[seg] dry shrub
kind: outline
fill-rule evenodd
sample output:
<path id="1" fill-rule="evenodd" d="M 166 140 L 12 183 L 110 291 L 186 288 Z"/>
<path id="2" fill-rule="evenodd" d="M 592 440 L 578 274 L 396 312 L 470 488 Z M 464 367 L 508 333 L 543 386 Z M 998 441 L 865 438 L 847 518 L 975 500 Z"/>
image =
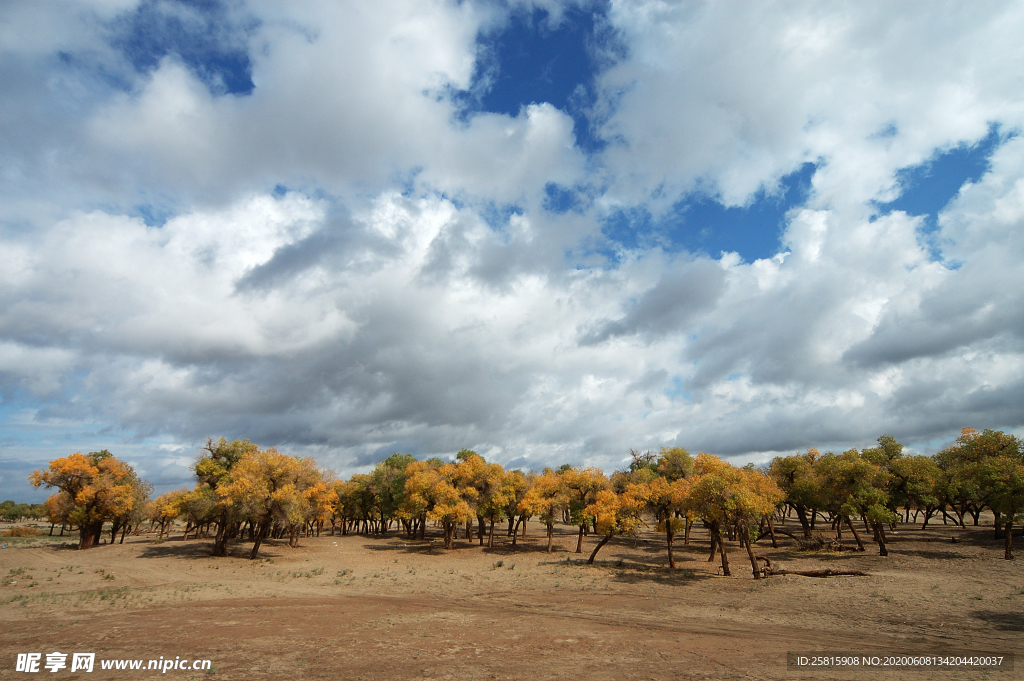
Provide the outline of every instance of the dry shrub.
<path id="1" fill-rule="evenodd" d="M 39 536 L 43 534 L 40 530 L 34 527 L 15 527 L 3 532 L 0 536 L 5 537 L 32 537 Z"/>

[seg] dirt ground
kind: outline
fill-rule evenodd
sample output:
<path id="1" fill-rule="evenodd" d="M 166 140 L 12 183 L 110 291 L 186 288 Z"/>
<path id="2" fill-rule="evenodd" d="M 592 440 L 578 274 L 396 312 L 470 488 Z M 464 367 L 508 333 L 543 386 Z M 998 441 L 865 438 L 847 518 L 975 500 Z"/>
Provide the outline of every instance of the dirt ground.
<path id="1" fill-rule="evenodd" d="M 498 530 L 493 550 L 462 540 L 449 552 L 435 542 L 355 535 L 303 539 L 298 549 L 271 539 L 254 562 L 246 558 L 250 543 L 233 544 L 229 558 L 212 559 L 208 540 L 156 540 L 155 534 L 127 538 L 125 543 L 76 552 L 74 538 L 8 539 L 0 554 L 0 678 L 33 678 L 15 671 L 17 653 L 76 652 L 95 652 L 97 662 L 91 675 L 64 669 L 51 678 L 304 679 L 880 679 L 1024 679 L 1024 568 L 1021 560 L 1002 561 L 1002 544 L 992 539 L 992 526 L 961 529 L 940 524 L 923 531 L 904 524 L 890 538 L 890 556 L 880 557 L 874 544 L 865 553 L 800 550 L 793 540 L 781 536 L 778 550 L 762 539 L 756 550 L 784 569 L 860 569 L 871 576 L 818 578 L 782 575 L 755 582 L 744 553 L 731 543 L 731 578 L 706 561 L 709 545 L 706 533 L 696 527 L 690 545 L 677 544 L 677 569 L 669 572 L 663 537 L 652 532 L 638 539 L 616 539 L 603 548 L 594 566 L 585 563 L 596 537 L 584 539 L 584 554 L 576 554 L 573 528 L 559 525 L 555 552 L 548 555 L 542 526 L 532 522 L 516 550 Z M 1017 654 L 1015 670 L 794 669 L 787 666 L 787 653 L 906 655 Z M 157 658 L 211 659 L 211 671 L 102 671 L 99 660 Z"/>

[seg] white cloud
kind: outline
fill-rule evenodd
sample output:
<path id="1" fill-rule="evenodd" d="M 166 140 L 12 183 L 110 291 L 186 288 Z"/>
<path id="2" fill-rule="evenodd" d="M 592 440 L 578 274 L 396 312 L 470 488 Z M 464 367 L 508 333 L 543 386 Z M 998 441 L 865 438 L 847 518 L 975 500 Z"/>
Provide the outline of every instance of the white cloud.
<path id="1" fill-rule="evenodd" d="M 255 90 L 248 96 L 214 94 L 181 58 L 167 56 L 149 73 L 137 73 L 103 38 L 105 15 L 72 12 L 61 27 L 47 10 L 6 9 L 2 36 L 47 26 L 36 38 L 6 43 L 0 145 L 0 391 L 6 401 L 31 403 L 38 423 L 80 423 L 94 445 L 97 428 L 144 441 L 123 446 L 168 486 L 187 476 L 187 450 L 211 436 L 244 437 L 314 455 L 345 473 L 400 448 L 431 455 L 473 446 L 500 461 L 539 467 L 573 460 L 617 468 L 627 448 L 672 444 L 757 459 L 794 448 L 863 445 L 886 430 L 915 443 L 940 440 L 964 426 L 1019 428 L 1023 422 L 1021 224 L 1024 214 L 1024 141 L 1013 137 L 996 150 L 988 173 L 961 191 L 939 217 L 937 262 L 919 219 L 899 212 L 878 216 L 875 203 L 897 196 L 897 170 L 986 135 L 993 123 L 1008 131 L 1021 127 L 1022 101 L 1016 81 L 1022 14 L 1015 5 L 948 6 L 864 4 L 855 7 L 615 2 L 607 20 L 627 46 L 626 57 L 599 77 L 606 151 L 589 155 L 574 144 L 573 118 L 549 104 L 526 105 L 516 116 L 459 113 L 445 92 L 471 86 L 477 31 L 505 20 L 491 4 L 398 2 L 351 6 L 250 3 L 241 9 L 260 21 L 234 39 L 249 48 Z M 609 243 L 599 229 L 609 207 L 634 204 L 658 212 L 698 187 L 738 206 L 806 161 L 820 162 L 808 204 L 788 213 L 778 256 L 749 263 Z M 561 215 L 542 209 L 549 182 L 585 188 L 581 206 Z M 168 216 L 148 226 L 139 216 L 146 206 Z M 120 86 L 103 80 L 103 67 L 128 76 Z M 67 49 L 81 64 L 71 68 L 54 55 Z M 46 448 L 23 446 L 26 461 Z"/>

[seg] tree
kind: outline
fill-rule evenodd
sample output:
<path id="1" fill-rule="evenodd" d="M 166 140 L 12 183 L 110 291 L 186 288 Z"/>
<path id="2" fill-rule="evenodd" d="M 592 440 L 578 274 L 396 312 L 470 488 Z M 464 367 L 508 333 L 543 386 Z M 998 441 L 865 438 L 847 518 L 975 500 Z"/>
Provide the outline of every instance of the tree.
<path id="1" fill-rule="evenodd" d="M 785 501 L 796 513 L 806 539 L 811 536 L 811 524 L 807 514 L 809 510 L 812 514 L 824 505 L 820 488 L 821 482 L 817 475 L 816 465 L 821 456 L 816 448 L 809 448 L 806 453 L 772 459 L 768 473 L 785 494 Z"/>
<path id="2" fill-rule="evenodd" d="M 429 461 L 418 461 L 408 464 L 407 471 L 406 494 L 404 512 L 409 517 L 422 517 L 440 522 L 444 531 L 445 549 L 453 548 L 455 528 L 460 524 L 472 518 L 472 511 L 456 484 L 457 469 L 455 465 Z"/>
<path id="3" fill-rule="evenodd" d="M 553 527 L 556 515 L 565 506 L 567 499 L 562 483 L 562 476 L 547 468 L 544 473 L 536 477 L 533 485 L 527 492 L 519 506 L 520 512 L 525 513 L 531 516 L 538 515 L 545 524 L 547 529 L 548 544 L 547 551 L 552 553 L 553 543 Z"/>
<path id="4" fill-rule="evenodd" d="M 245 453 L 235 464 L 231 473 L 231 482 L 218 488 L 217 493 L 233 511 L 251 519 L 256 527 L 255 541 L 249 557 L 255 559 L 264 540 L 275 521 L 285 521 L 293 526 L 303 518 L 297 509 L 304 501 L 303 492 L 315 478 L 307 474 L 313 460 L 305 460 L 279 453 L 274 447 L 266 450 Z"/>
<path id="5" fill-rule="evenodd" d="M 505 519 L 510 505 L 515 503 L 520 490 L 525 495 L 522 478 L 505 472 L 502 466 L 498 464 L 485 464 L 483 468 L 475 478 L 475 487 L 477 491 L 476 511 L 478 519 L 485 519 L 489 522 L 488 539 L 488 547 L 493 548 L 495 523 Z M 481 528 L 479 543 L 483 544 L 483 533 Z"/>
<path id="6" fill-rule="evenodd" d="M 48 470 L 35 470 L 28 480 L 37 488 L 43 486 L 60 490 L 56 495 L 65 497 L 54 502 L 53 507 L 65 506 L 70 509 L 67 513 L 67 521 L 78 526 L 80 533 L 79 549 L 86 549 L 98 543 L 104 523 L 129 513 L 140 500 L 139 479 L 131 466 L 115 457 L 107 450 L 85 454 L 77 453 L 49 462 Z"/>
<path id="7" fill-rule="evenodd" d="M 70 515 L 75 506 L 74 498 L 69 495 L 60 494 L 56 494 L 51 496 L 45 501 L 46 513 L 48 520 L 51 524 L 50 534 L 52 535 L 54 526 L 59 522 L 61 525 L 61 536 L 63 536 L 65 525 L 71 524 Z"/>
<path id="8" fill-rule="evenodd" d="M 686 508 L 689 489 L 688 477 L 692 476 L 694 465 L 693 458 L 684 448 L 661 449 L 656 464 L 656 469 L 659 475 L 648 483 L 646 496 L 650 507 L 658 523 L 658 529 L 666 533 L 666 544 L 670 570 L 675 568 L 673 550 L 674 538 L 677 532 L 687 528 Z"/>
<path id="9" fill-rule="evenodd" d="M 925 529 L 930 518 L 944 506 L 940 498 L 942 472 L 934 458 L 926 456 L 911 456 L 890 460 L 887 466 L 890 477 L 890 501 L 898 509 L 901 505 L 907 509 L 908 522 L 910 507 L 924 512 L 925 516 L 921 529 Z"/>
<path id="10" fill-rule="evenodd" d="M 577 544 L 575 552 L 581 554 L 583 538 L 588 525 L 591 521 L 591 516 L 586 512 L 587 507 L 595 501 L 597 493 L 601 490 L 610 488 L 610 482 L 598 468 L 577 469 L 573 467 L 563 471 L 561 475 L 562 485 L 567 501 L 570 522 L 579 527 Z"/>
<path id="11" fill-rule="evenodd" d="M 597 492 L 594 500 L 585 511 L 588 516 L 593 517 L 597 533 L 604 535 L 588 557 L 588 564 L 593 564 L 599 550 L 616 534 L 630 534 L 643 524 L 642 515 L 643 511 L 648 502 L 645 485 L 629 484 L 623 492 L 618 493 L 611 489 L 602 489 Z"/>
<path id="12" fill-rule="evenodd" d="M 315 532 L 317 537 L 322 530 L 324 523 L 330 518 L 338 504 L 339 498 L 335 488 L 335 481 L 332 474 L 325 471 L 319 471 L 319 479 L 303 492 L 306 504 L 306 513 L 304 519 L 310 533 Z"/>
<path id="13" fill-rule="evenodd" d="M 962 521 L 965 512 L 970 512 L 977 526 L 982 509 L 987 506 L 994 511 L 994 538 L 1002 538 L 1002 531 L 1007 521 L 1002 516 L 1008 512 L 1011 528 L 1016 512 L 1014 502 L 1013 484 L 1015 462 L 1022 461 L 1022 442 L 1015 436 L 987 429 L 981 432 L 968 428 L 963 428 L 960 436 L 954 445 L 938 453 L 936 459 L 945 476 L 944 496 L 948 499 Z"/>
<path id="14" fill-rule="evenodd" d="M 991 490 L 990 504 L 997 517 L 1003 521 L 1004 559 L 1013 561 L 1012 544 L 1012 528 L 1015 521 L 1019 520 L 1024 508 L 1024 461 L 1018 452 L 1013 454 L 1009 453 L 990 459 L 985 468 L 985 482 Z"/>
<path id="15" fill-rule="evenodd" d="M 195 531 L 195 538 L 200 538 L 200 528 L 214 521 L 219 500 L 214 490 L 204 485 L 199 485 L 192 490 L 184 492 L 175 499 L 176 507 L 176 517 L 184 519 L 187 524 L 182 539 L 183 541 L 187 540 L 190 532 Z"/>
<path id="16" fill-rule="evenodd" d="M 388 526 L 393 519 L 397 518 L 404 501 L 406 476 L 406 469 L 415 459 L 411 454 L 394 453 L 382 462 L 378 463 L 369 476 L 368 485 L 373 497 L 377 513 L 381 521 L 381 531 L 386 533 Z"/>
<path id="17" fill-rule="evenodd" d="M 776 504 L 784 498 L 784 494 L 771 478 L 755 470 L 739 469 L 709 454 L 699 453 L 696 458 L 694 469 L 695 476 L 690 484 L 686 504 L 709 524 L 712 537 L 712 554 L 709 560 L 713 560 L 715 545 L 721 550 L 723 575 L 731 575 L 725 544 L 721 534 L 721 528 L 732 525 L 736 527 L 741 545 L 745 547 L 752 566 L 754 577 L 759 578 L 760 572 L 750 544 L 751 522 L 775 511 Z"/>
<path id="18" fill-rule="evenodd" d="M 217 494 L 219 489 L 232 483 L 231 472 L 235 465 L 244 457 L 258 452 L 258 447 L 247 440 L 235 440 L 229 443 L 223 437 L 216 443 L 209 437 L 203 449 L 206 453 L 198 458 L 193 468 L 200 486 L 205 486 L 211 493 L 213 504 L 210 511 L 217 526 L 213 549 L 213 556 L 227 556 L 227 542 L 231 537 L 230 529 L 238 520 L 232 513 L 233 507 L 224 496 Z"/>
<path id="19" fill-rule="evenodd" d="M 481 546 L 483 544 L 484 528 L 484 516 L 479 507 L 482 495 L 488 486 L 489 469 L 485 459 L 472 450 L 463 449 L 457 452 L 453 481 L 460 494 L 478 520 L 478 535 Z M 472 540 L 472 517 L 466 520 L 466 540 Z"/>
<path id="20" fill-rule="evenodd" d="M 532 472 L 528 475 L 519 470 L 514 470 L 506 473 L 505 480 L 505 497 L 506 503 L 504 512 L 508 522 L 508 533 L 512 538 L 512 545 L 516 546 L 519 525 L 524 525 L 524 537 L 525 535 L 525 522 L 530 518 L 529 514 L 520 511 L 520 506 L 533 482 L 533 478 L 537 475 Z"/>
<path id="21" fill-rule="evenodd" d="M 188 489 L 182 489 L 166 493 L 158 497 L 146 505 L 146 517 L 153 524 L 159 525 L 158 539 L 162 539 L 165 533 L 169 533 L 169 527 L 179 515 L 180 511 L 179 498 L 189 493 Z"/>
<path id="22" fill-rule="evenodd" d="M 854 517 L 863 517 L 873 530 L 875 540 L 879 547 L 879 555 L 888 556 L 883 524 L 895 522 L 897 516 L 889 507 L 889 479 L 881 461 L 875 456 L 876 464 L 853 448 L 838 456 L 830 453 L 821 458 L 817 465 L 825 497 L 830 499 L 839 515 L 846 518 L 860 546 L 860 540 L 849 518 Z"/>

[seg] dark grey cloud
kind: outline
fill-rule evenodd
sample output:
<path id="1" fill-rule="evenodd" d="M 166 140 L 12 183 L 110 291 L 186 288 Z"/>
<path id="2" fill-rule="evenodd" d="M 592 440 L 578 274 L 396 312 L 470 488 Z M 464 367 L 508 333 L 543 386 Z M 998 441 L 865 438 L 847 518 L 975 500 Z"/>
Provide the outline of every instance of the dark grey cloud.
<path id="1" fill-rule="evenodd" d="M 714 306 L 725 289 L 725 273 L 716 262 L 708 260 L 694 260 L 674 263 L 659 281 L 630 305 L 626 315 L 619 319 L 602 322 L 597 328 L 584 334 L 580 342 L 584 345 L 592 345 L 620 336 L 640 334 L 647 338 L 653 338 L 679 332 L 687 327 L 697 314 Z"/>
<path id="2" fill-rule="evenodd" d="M 918 358 L 947 356 L 980 343 L 990 345 L 990 340 L 1003 339 L 1003 350 L 1018 353 L 1024 348 L 1024 277 L 1017 273 L 1012 256 L 994 264 L 991 258 L 979 258 L 950 273 L 941 285 L 926 292 L 918 305 L 909 309 L 888 309 L 871 335 L 863 341 L 851 347 L 844 355 L 844 360 L 860 367 L 875 367 L 887 364 L 898 364 Z"/>

